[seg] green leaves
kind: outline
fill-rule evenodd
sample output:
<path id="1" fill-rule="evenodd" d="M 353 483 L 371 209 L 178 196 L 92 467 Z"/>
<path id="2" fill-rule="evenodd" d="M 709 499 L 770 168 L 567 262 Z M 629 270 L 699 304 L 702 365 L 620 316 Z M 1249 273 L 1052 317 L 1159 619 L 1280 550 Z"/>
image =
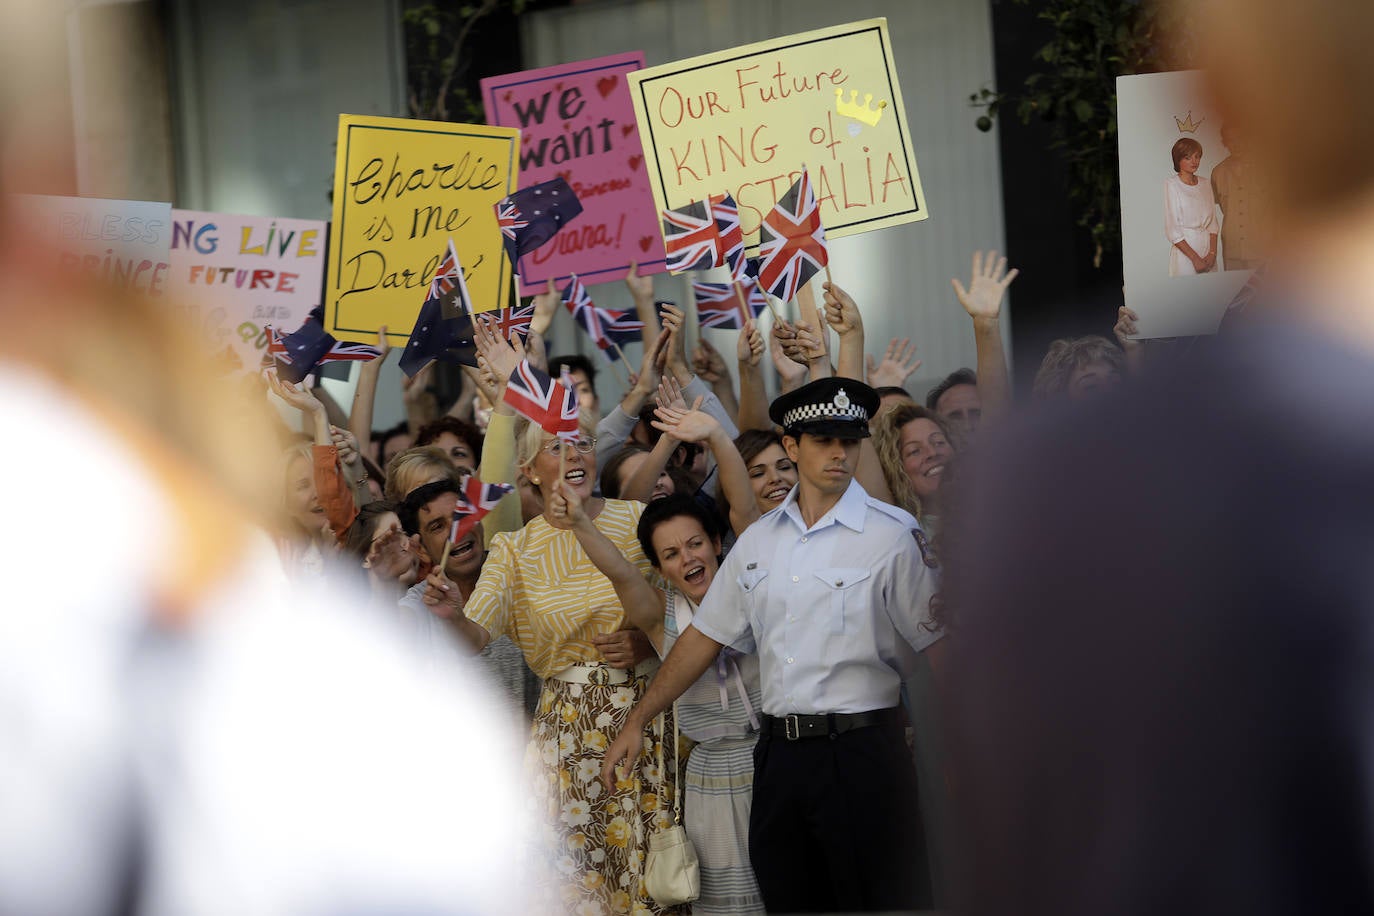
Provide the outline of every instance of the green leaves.
<path id="1" fill-rule="evenodd" d="M 979 130 L 988 131 L 1002 103 L 1013 104 L 1022 124 L 1036 116 L 1049 125 L 1049 148 L 1057 150 L 1069 167 L 1069 197 L 1079 209 L 1078 224 L 1090 231 L 1095 247 L 1095 261 L 1099 266 L 1104 252 L 1120 248 L 1120 203 L 1115 84 L 1118 75 L 1189 68 L 1192 64 L 1186 44 L 1168 37 L 1189 34 L 1187 19 L 1193 15 L 1180 4 L 1169 5 L 1160 0 L 1036 0 L 1042 7 L 1035 15 L 1053 30 L 1053 38 L 1032 56 L 1041 64 L 1025 81 L 1019 92 L 1004 93 L 984 88 L 970 96 L 970 106 L 985 110 L 974 122 Z M 1014 0 L 1025 6 L 1030 0 Z"/>

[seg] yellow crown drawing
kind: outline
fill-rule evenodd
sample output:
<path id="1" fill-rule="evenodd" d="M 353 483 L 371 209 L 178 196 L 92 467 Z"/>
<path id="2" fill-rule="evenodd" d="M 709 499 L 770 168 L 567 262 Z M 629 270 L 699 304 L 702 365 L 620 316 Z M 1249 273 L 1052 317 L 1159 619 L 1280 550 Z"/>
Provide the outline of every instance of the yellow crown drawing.
<path id="1" fill-rule="evenodd" d="M 1186 120 L 1179 119 L 1175 116 L 1176 123 L 1180 132 L 1196 132 L 1197 130 L 1205 120 L 1205 118 L 1195 122 L 1192 120 L 1191 111 L 1189 109 Z"/>
<path id="2" fill-rule="evenodd" d="M 888 101 L 880 101 L 875 109 L 870 107 L 873 97 L 871 93 L 865 94 L 863 105 L 857 104 L 858 90 L 851 90 L 849 102 L 843 101 L 843 90 L 837 87 L 835 91 L 837 113 L 841 116 L 860 121 L 871 127 L 878 125 Z"/>

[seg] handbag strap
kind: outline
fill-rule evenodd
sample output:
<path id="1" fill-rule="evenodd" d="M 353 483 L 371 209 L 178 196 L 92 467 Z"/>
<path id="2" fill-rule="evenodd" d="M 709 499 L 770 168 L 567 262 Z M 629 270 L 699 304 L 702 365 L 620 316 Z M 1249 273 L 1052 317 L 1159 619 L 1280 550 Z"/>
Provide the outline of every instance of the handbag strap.
<path id="1" fill-rule="evenodd" d="M 674 783 L 673 811 L 675 824 L 681 824 L 681 782 L 679 770 L 678 738 L 679 732 L 678 728 L 676 702 L 670 706 L 673 715 L 674 728 L 673 739 Z M 663 759 L 664 749 L 666 742 L 666 714 L 668 710 L 660 713 L 660 723 L 659 728 L 660 738 L 657 763 L 659 771 L 666 776 Z"/>

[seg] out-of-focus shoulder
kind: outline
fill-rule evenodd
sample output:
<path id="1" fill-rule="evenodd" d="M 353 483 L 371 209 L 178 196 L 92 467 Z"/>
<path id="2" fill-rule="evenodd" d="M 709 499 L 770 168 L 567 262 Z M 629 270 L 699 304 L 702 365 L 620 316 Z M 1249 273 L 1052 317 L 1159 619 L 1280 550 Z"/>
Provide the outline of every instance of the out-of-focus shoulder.
<path id="1" fill-rule="evenodd" d="M 920 526 L 916 518 L 904 509 L 878 499 L 870 495 L 866 497 L 866 502 L 869 509 L 876 511 L 880 518 L 880 524 L 895 523 L 907 531 L 919 530 Z"/>

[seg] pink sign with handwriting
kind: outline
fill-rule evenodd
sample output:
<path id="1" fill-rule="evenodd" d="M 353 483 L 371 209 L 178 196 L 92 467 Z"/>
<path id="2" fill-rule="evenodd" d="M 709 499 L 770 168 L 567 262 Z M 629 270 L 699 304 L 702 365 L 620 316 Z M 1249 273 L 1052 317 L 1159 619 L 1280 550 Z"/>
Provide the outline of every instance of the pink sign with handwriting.
<path id="1" fill-rule="evenodd" d="M 626 75 L 645 66 L 642 52 L 632 52 L 481 80 L 488 124 L 521 129 L 519 187 L 525 187 L 560 175 L 568 181 L 582 203 L 583 212 L 542 247 L 522 258 L 521 294 L 530 295 L 543 291 L 550 276 L 561 286 L 574 271 L 586 284 L 620 280 L 634 261 L 642 274 L 663 273 L 665 257 L 657 211 L 646 170 Z"/>

